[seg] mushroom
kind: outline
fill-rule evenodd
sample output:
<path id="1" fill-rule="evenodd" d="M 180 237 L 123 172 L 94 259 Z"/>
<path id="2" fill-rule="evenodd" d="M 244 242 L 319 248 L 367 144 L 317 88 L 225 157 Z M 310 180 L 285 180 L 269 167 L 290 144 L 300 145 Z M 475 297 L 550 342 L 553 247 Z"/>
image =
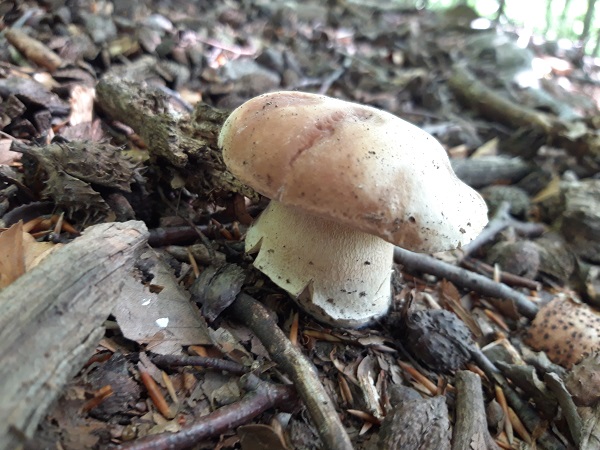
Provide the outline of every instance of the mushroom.
<path id="1" fill-rule="evenodd" d="M 386 313 L 391 303 L 391 279 L 394 245 L 421 252 L 434 252 L 453 249 L 472 240 L 487 223 L 487 208 L 481 196 L 455 176 L 444 148 L 429 134 L 389 113 L 374 108 L 314 94 L 298 92 L 276 92 L 255 97 L 234 110 L 223 125 L 219 138 L 225 164 L 238 179 L 272 200 L 248 231 L 246 237 L 246 252 L 257 253 L 254 265 L 293 297 L 299 305 L 318 319 L 330 325 L 352 327 L 367 325 Z"/>

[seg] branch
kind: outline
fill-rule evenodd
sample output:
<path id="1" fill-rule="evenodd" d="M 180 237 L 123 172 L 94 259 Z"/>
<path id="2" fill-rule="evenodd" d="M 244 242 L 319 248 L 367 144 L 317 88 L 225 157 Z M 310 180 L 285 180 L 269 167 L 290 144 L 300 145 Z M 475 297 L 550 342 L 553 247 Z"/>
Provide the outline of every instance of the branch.
<path id="1" fill-rule="evenodd" d="M 314 366 L 306 356 L 296 347 L 289 340 L 281 330 L 266 308 L 256 300 L 244 293 L 240 293 L 235 301 L 229 308 L 230 312 L 253 331 L 265 346 L 272 358 L 278 365 L 293 381 L 298 393 L 306 405 L 313 422 L 317 429 L 325 448 L 332 450 L 352 450 L 352 445 L 332 401 L 329 397 L 319 379 L 318 374 Z"/>
<path id="2" fill-rule="evenodd" d="M 152 450 L 183 449 L 196 446 L 198 442 L 217 435 L 246 423 L 268 409 L 288 404 L 295 399 L 295 391 L 292 386 L 283 386 L 263 381 L 253 374 L 249 374 L 242 377 L 242 382 L 250 392 L 237 402 L 223 407 L 199 419 L 191 425 L 184 427 L 177 433 L 162 433 L 154 435 L 150 435 L 119 447 L 124 450 Z"/>
<path id="3" fill-rule="evenodd" d="M 397 247 L 394 249 L 394 261 L 399 264 L 403 265 L 408 271 L 415 271 L 427 273 L 452 282 L 455 284 L 480 293 L 486 296 L 513 301 L 519 313 L 532 320 L 536 315 L 539 308 L 525 295 L 517 291 L 502 283 L 496 282 L 483 276 L 452 265 L 424 254 L 419 254 Z"/>

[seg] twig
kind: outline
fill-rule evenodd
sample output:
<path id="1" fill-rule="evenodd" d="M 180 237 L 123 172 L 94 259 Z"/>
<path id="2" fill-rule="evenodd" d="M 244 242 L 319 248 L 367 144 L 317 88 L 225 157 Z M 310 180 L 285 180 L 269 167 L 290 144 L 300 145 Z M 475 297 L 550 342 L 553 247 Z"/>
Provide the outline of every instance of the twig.
<path id="1" fill-rule="evenodd" d="M 545 228 L 542 224 L 518 221 L 509 214 L 511 204 L 505 201 L 500 204 L 492 218 L 484 230 L 480 233 L 478 237 L 468 244 L 462 247 L 463 259 L 472 254 L 484 245 L 493 240 L 498 233 L 509 227 L 513 227 L 517 233 L 528 237 L 539 236 L 544 233 Z"/>
<path id="2" fill-rule="evenodd" d="M 232 314 L 252 330 L 261 341 L 273 359 L 279 366 L 292 379 L 299 394 L 306 406 L 325 448 L 332 450 L 352 450 L 352 445 L 332 402 L 319 379 L 316 369 L 310 361 L 298 348 L 294 347 L 264 306 L 255 299 L 244 293 L 240 293 L 229 309 Z"/>
<path id="3" fill-rule="evenodd" d="M 524 287 L 535 291 L 540 290 L 542 284 L 537 281 L 507 272 L 503 271 L 500 271 L 500 282 L 504 283 L 511 286 Z M 472 271 L 477 272 L 489 277 L 493 275 L 494 271 L 493 267 L 481 261 L 471 258 L 464 258 L 461 262 L 462 266 Z"/>
<path id="4" fill-rule="evenodd" d="M 539 132 L 550 133 L 554 128 L 558 128 L 559 120 L 550 115 L 519 104 L 500 92 L 491 89 L 482 82 L 463 64 L 455 64 L 452 68 L 452 73 L 448 81 L 449 87 L 461 101 L 476 110 L 482 115 L 505 124 L 517 127 L 529 127 Z"/>
<path id="5" fill-rule="evenodd" d="M 565 417 L 570 431 L 577 448 L 584 448 L 580 447 L 582 436 L 583 423 L 576 406 L 572 398 L 568 392 L 561 378 L 553 373 L 549 372 L 544 375 L 544 380 L 558 401 Z"/>
<path id="6" fill-rule="evenodd" d="M 286 386 L 278 385 L 261 380 L 253 374 L 248 374 L 241 377 L 246 389 L 252 390 L 238 402 L 223 407 L 201 418 L 191 425 L 183 428 L 178 433 L 163 433 L 144 437 L 133 442 L 121 446 L 120 449 L 135 450 L 150 450 L 183 449 L 193 447 L 200 441 L 219 434 L 243 424 L 270 408 L 281 406 L 289 403 L 295 399 L 295 392 L 292 386 Z"/>
<path id="7" fill-rule="evenodd" d="M 326 94 L 333 84 L 335 82 L 344 75 L 344 74 L 350 66 L 352 61 L 349 57 L 345 57 L 342 66 L 338 68 L 334 71 L 327 77 L 326 77 L 321 86 L 318 92 L 322 95 Z"/>
<path id="8" fill-rule="evenodd" d="M 170 227 L 164 228 L 158 228 L 150 230 L 150 235 L 148 239 L 148 243 L 150 246 L 157 247 L 178 244 L 191 243 L 199 238 L 198 230 L 199 231 L 204 233 L 209 230 L 209 226 L 205 225 L 191 225 L 189 226 Z"/>
<path id="9" fill-rule="evenodd" d="M 487 428 L 485 408 L 480 377 L 469 371 L 459 371 L 456 375 L 456 386 L 457 390 L 456 409 L 456 422 L 454 428 L 452 440 L 452 450 L 459 450 L 475 448 L 479 449 L 498 450 L 499 448 L 491 437 Z"/>
<path id="10" fill-rule="evenodd" d="M 525 295 L 515 290 L 504 284 L 493 281 L 483 276 L 452 265 L 436 259 L 428 255 L 414 253 L 396 246 L 394 253 L 394 262 L 401 264 L 409 271 L 417 271 L 431 274 L 440 278 L 444 278 L 454 283 L 487 296 L 513 301 L 519 313 L 532 320 L 536 315 L 539 308 Z"/>
<path id="11" fill-rule="evenodd" d="M 243 374 L 249 371 L 242 365 L 232 361 L 229 361 L 217 358 L 198 356 L 172 355 L 153 355 L 151 359 L 153 363 L 160 367 L 174 367 L 197 366 L 230 372 L 236 374 Z"/>

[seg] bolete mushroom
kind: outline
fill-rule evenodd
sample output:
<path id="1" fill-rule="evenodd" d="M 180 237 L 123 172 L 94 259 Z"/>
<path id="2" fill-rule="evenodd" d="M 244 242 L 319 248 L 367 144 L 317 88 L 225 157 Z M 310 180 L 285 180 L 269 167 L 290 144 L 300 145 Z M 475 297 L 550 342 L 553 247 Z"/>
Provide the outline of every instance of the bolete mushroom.
<path id="1" fill-rule="evenodd" d="M 314 94 L 298 92 L 276 92 L 255 97 L 234 110 L 223 125 L 219 138 L 225 164 L 238 179 L 273 200 L 246 233 L 246 252 L 258 253 L 253 264 L 293 297 L 304 309 L 323 322 L 338 326 L 357 327 L 365 325 L 386 314 L 391 302 L 391 273 L 394 245 L 421 252 L 436 252 L 455 248 L 472 240 L 487 223 L 487 208 L 481 196 L 455 176 L 445 150 L 432 136 L 394 115 L 374 108 Z"/>

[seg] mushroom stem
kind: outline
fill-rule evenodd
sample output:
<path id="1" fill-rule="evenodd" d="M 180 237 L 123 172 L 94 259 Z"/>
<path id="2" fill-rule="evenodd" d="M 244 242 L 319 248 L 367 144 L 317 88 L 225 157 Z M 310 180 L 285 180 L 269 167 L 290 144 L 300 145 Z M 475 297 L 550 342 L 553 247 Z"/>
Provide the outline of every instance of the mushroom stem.
<path id="1" fill-rule="evenodd" d="M 258 253 L 253 264 L 293 297 L 300 306 L 323 322 L 336 326 L 357 327 L 366 325 L 384 315 L 388 310 L 391 303 L 391 274 L 394 246 L 380 238 L 325 219 L 303 213 L 291 206 L 284 205 L 273 200 L 248 231 L 246 238 L 246 252 Z"/>

